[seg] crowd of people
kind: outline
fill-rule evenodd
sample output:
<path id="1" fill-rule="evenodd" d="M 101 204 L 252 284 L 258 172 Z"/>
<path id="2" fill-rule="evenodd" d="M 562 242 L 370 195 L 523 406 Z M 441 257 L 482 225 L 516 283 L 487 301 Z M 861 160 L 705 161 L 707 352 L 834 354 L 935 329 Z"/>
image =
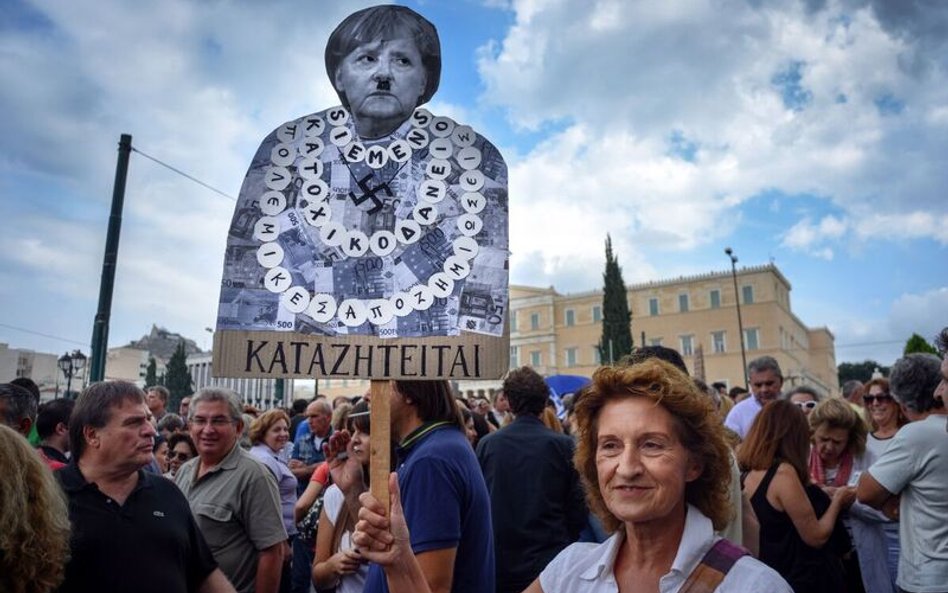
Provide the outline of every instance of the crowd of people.
<path id="1" fill-rule="evenodd" d="M 948 590 L 948 352 L 948 327 L 937 339 L 943 356 L 910 353 L 893 364 L 889 377 L 849 386 L 847 396 L 822 397 L 812 389 L 785 390 L 778 361 L 765 356 L 749 363 L 750 393 L 730 408 L 721 402 L 731 396 L 690 377 L 680 355 L 665 347 L 642 347 L 616 365 L 598 368 L 589 385 L 567 399 L 565 416 L 549 426 L 550 392 L 543 378 L 528 366 L 509 371 L 493 400 L 460 398 L 445 381 L 393 381 L 390 385 L 392 468 L 387 506 L 369 494 L 370 396 L 295 401 L 293 409 L 254 410 L 227 389 L 207 388 L 182 401 L 178 415 L 167 411 L 168 391 L 114 380 L 92 384 L 75 400 L 55 400 L 38 406 L 38 390 L 26 380 L 0 386 L 0 590 L 21 593 L 56 591 L 425 592 L 653 591 L 938 593 Z"/>

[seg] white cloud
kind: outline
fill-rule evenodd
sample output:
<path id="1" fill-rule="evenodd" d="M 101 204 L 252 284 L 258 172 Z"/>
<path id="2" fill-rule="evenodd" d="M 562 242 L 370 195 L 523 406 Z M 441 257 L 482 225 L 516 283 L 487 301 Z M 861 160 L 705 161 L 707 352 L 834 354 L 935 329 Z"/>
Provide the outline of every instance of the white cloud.
<path id="1" fill-rule="evenodd" d="M 893 335 L 902 336 L 906 339 L 916 332 L 931 342 L 932 337 L 948 325 L 948 317 L 946 313 L 948 309 L 948 285 L 918 294 L 902 294 L 892 304 L 888 322 L 888 326 Z"/>
<path id="2" fill-rule="evenodd" d="M 514 166 L 520 189 L 529 189 L 531 209 L 552 209 L 565 200 L 574 205 L 581 196 L 604 200 L 600 209 L 592 209 L 599 229 L 635 229 L 637 222 L 646 221 L 661 244 L 695 247 L 736 216 L 733 207 L 766 190 L 824 196 L 841 215 L 823 219 L 816 228 L 802 222 L 785 236 L 785 244 L 828 260 L 849 231 L 879 226 L 873 221 L 906 220 L 912 238 L 933 238 L 945 244 L 947 205 L 942 193 L 948 180 L 948 137 L 932 120 L 939 121 L 948 102 L 948 72 L 933 67 L 921 72 L 905 67 L 905 55 L 926 49 L 910 34 L 891 35 L 893 16 L 880 23 L 874 9 L 857 3 L 828 1 L 825 9 L 812 11 L 793 0 L 763 3 L 730 2 L 594 3 L 564 0 L 557 2 L 512 2 L 517 20 L 503 40 L 482 49 L 478 66 L 487 88 L 482 100 L 503 107 L 513 126 L 534 131 L 549 123 L 566 123 L 567 131 L 537 147 Z M 798 63 L 800 110 L 786 106 L 775 76 Z M 669 160 L 668 137 L 677 133 L 695 147 L 693 162 Z M 552 168 L 554 181 L 538 192 L 536 180 L 547 179 Z M 923 213 L 924 220 L 906 219 L 906 212 Z M 528 240 L 544 241 L 533 232 Z M 557 153 L 550 144 L 563 144 Z"/>

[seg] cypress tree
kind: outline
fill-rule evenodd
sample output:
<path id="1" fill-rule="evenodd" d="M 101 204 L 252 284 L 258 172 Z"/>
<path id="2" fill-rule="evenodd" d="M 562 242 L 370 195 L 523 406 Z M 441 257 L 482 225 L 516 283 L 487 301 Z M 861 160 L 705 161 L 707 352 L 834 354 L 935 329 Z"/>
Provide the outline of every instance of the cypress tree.
<path id="1" fill-rule="evenodd" d="M 163 384 L 170 391 L 170 395 L 168 409 L 173 410 L 177 410 L 182 398 L 192 395 L 193 391 L 192 380 L 186 364 L 186 355 L 184 342 L 181 340 L 169 361 L 163 379 Z"/>
<path id="2" fill-rule="evenodd" d="M 603 364 L 610 364 L 631 353 L 633 346 L 631 331 L 631 312 L 628 304 L 627 289 L 623 280 L 621 268 L 612 250 L 611 236 L 607 235 L 606 244 L 606 261 L 604 275 L 602 337 L 598 346 L 601 360 Z"/>

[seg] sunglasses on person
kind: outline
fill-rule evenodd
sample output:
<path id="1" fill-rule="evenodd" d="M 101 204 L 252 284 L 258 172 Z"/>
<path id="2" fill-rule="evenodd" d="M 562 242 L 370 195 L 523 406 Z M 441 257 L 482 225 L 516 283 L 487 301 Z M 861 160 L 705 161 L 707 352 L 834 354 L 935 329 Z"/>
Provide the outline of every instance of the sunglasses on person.
<path id="1" fill-rule="evenodd" d="M 893 401 L 892 395 L 886 394 L 880 394 L 878 395 L 867 395 L 863 396 L 863 400 L 867 405 L 876 402 L 882 403 L 887 402 Z"/>
<path id="2" fill-rule="evenodd" d="M 191 457 L 190 453 L 182 452 L 176 452 L 170 451 L 167 455 L 168 460 L 175 459 L 179 461 L 188 461 Z"/>
<path id="3" fill-rule="evenodd" d="M 792 402 L 796 405 L 802 409 L 806 409 L 811 410 L 817 406 L 817 402 L 813 401 L 802 401 L 800 402 Z"/>

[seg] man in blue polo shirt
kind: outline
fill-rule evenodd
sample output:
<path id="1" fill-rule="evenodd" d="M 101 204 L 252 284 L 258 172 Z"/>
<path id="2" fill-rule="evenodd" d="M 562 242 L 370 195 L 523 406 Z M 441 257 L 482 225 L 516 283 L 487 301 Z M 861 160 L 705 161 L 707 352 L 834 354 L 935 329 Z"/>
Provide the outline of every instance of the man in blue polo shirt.
<path id="1" fill-rule="evenodd" d="M 403 509 L 410 532 L 411 547 L 433 593 L 481 593 L 494 590 L 495 569 L 489 497 L 482 474 L 473 451 L 464 434 L 457 405 L 446 381 L 396 381 L 391 383 L 391 436 L 397 440 L 397 471 Z M 364 589 L 365 593 L 388 592 L 385 574 L 379 565 L 371 565 Z"/>

